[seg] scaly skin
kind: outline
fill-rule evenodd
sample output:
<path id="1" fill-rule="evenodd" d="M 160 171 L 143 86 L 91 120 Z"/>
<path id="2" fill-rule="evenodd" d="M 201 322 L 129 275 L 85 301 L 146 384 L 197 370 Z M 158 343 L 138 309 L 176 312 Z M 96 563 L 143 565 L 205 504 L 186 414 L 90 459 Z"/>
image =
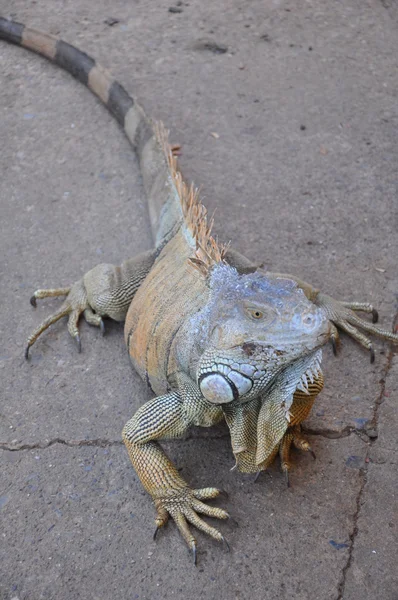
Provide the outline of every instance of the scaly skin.
<path id="1" fill-rule="evenodd" d="M 158 396 L 142 406 L 124 428 L 123 438 L 133 465 L 144 487 L 155 501 L 157 528 L 162 527 L 171 515 L 196 560 L 196 542 L 189 528 L 188 522 L 219 541 L 225 540 L 220 532 L 206 523 L 197 513 L 225 520 L 227 512 L 202 502 L 220 494 L 216 488 L 191 489 L 159 446 L 158 440 L 182 436 L 191 425 L 208 427 L 225 419 L 230 430 L 232 447 L 238 469 L 247 472 L 259 472 L 267 468 L 279 452 L 283 471 L 287 474 L 290 468 L 290 446 L 313 452 L 301 433 L 301 423 L 308 415 L 316 397 L 323 387 L 320 347 L 330 338 L 336 350 L 340 328 L 369 350 L 372 362 L 375 358 L 371 342 L 363 331 L 397 343 L 398 336 L 356 316 L 357 310 L 372 314 L 374 324 L 378 314 L 370 304 L 338 301 L 293 276 L 267 273 L 234 250 L 220 248 L 211 236 L 204 208 L 198 200 L 195 190 L 184 184 L 162 126 L 154 124 L 118 82 L 89 56 L 65 42 L 0 17 L 0 38 L 35 51 L 68 71 L 93 91 L 121 124 L 138 157 L 146 190 L 155 249 L 126 261 L 120 266 L 100 264 L 69 287 L 37 290 L 31 298 L 32 306 L 39 298 L 67 296 L 60 308 L 34 331 L 27 340 L 26 355 L 42 332 L 63 316 L 68 316 L 68 330 L 81 350 L 78 322 L 81 315 L 91 324 L 104 329 L 103 316 L 126 322 L 125 338 L 134 366 Z"/>

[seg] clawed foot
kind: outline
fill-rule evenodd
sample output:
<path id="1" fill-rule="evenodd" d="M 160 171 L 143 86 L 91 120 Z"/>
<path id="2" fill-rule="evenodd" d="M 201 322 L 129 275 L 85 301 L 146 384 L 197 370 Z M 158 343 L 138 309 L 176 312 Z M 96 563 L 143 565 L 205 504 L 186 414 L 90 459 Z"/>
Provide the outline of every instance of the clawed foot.
<path id="1" fill-rule="evenodd" d="M 287 487 L 290 487 L 289 473 L 291 469 L 292 463 L 291 465 L 290 454 L 292 445 L 296 448 L 305 452 L 309 452 L 315 461 L 316 456 L 308 441 L 301 431 L 301 424 L 290 426 L 289 428 L 283 437 L 278 447 L 275 447 L 274 456 L 279 453 L 282 474 L 284 474 Z M 261 473 L 265 472 L 265 469 L 256 472 L 253 482 L 256 483 Z"/>
<path id="2" fill-rule="evenodd" d="M 218 496 L 222 492 L 215 488 L 194 489 L 185 488 L 177 490 L 171 490 L 168 494 L 154 500 L 157 513 L 156 524 L 155 538 L 160 528 L 166 525 L 170 516 L 175 522 L 177 527 L 189 548 L 192 554 L 195 566 L 197 561 L 197 549 L 196 540 L 190 530 L 188 523 L 192 524 L 198 529 L 211 536 L 216 540 L 225 544 L 227 550 L 229 551 L 229 547 L 227 542 L 223 535 L 215 528 L 211 526 L 198 516 L 198 513 L 211 517 L 222 519 L 229 519 L 229 514 L 221 508 L 209 506 L 201 501 L 212 499 Z"/>
<path id="3" fill-rule="evenodd" d="M 291 468 L 290 453 L 292 445 L 298 449 L 311 454 L 314 460 L 316 457 L 308 441 L 302 433 L 300 425 L 297 425 L 290 428 L 284 436 L 279 447 L 279 453 L 281 464 L 281 469 L 285 476 L 287 487 L 290 487 L 289 474 Z"/>
<path id="4" fill-rule="evenodd" d="M 331 340 L 334 354 L 337 354 L 340 340 L 337 327 L 343 330 L 369 351 L 371 364 L 375 358 L 374 350 L 371 341 L 361 330 L 392 342 L 398 343 L 398 334 L 393 333 L 376 326 L 378 319 L 378 313 L 372 305 L 367 303 L 337 301 L 325 294 L 319 293 L 315 300 L 316 305 L 324 310 L 327 316 L 333 324 L 331 334 Z M 357 311 L 372 314 L 372 323 L 355 315 Z"/>
<path id="5" fill-rule="evenodd" d="M 29 355 L 29 349 L 43 332 L 54 323 L 63 317 L 68 316 L 68 323 L 67 327 L 70 334 L 75 341 L 78 351 L 81 352 L 81 343 L 78 326 L 79 317 L 83 314 L 86 321 L 90 324 L 99 327 L 103 336 L 105 332 L 104 324 L 100 315 L 95 313 L 89 305 L 86 291 L 82 280 L 72 285 L 70 288 L 42 289 L 37 290 L 30 299 L 30 303 L 35 307 L 37 306 L 37 299 L 52 297 L 66 296 L 66 298 L 58 310 L 51 315 L 36 328 L 28 338 L 25 353 L 25 358 L 28 359 Z"/>

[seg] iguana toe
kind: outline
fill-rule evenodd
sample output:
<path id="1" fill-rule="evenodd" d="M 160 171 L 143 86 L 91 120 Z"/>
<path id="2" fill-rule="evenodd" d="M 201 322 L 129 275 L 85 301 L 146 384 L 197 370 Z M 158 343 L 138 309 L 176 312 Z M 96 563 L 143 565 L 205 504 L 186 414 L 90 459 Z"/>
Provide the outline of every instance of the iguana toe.
<path id="1" fill-rule="evenodd" d="M 63 304 L 59 310 L 55 313 L 42 322 L 40 326 L 35 329 L 29 337 L 27 341 L 27 346 L 25 352 L 25 358 L 28 359 L 29 355 L 29 349 L 35 342 L 41 334 L 44 331 L 54 323 L 63 317 L 67 315 L 69 311 L 68 311 L 67 307 Z"/>
<path id="2" fill-rule="evenodd" d="M 372 314 L 372 321 L 374 324 L 378 322 L 379 314 L 378 316 L 378 311 L 374 308 L 372 304 L 368 303 L 352 302 L 348 302 L 342 301 L 341 304 L 347 308 L 353 311 L 357 311 L 361 312 L 370 313 Z"/>
<path id="3" fill-rule="evenodd" d="M 71 287 L 65 287 L 63 288 L 43 289 L 39 289 L 35 291 L 30 300 L 31 305 L 35 307 L 37 306 L 36 300 L 45 298 L 49 297 L 53 297 L 66 296 L 69 294 Z"/>

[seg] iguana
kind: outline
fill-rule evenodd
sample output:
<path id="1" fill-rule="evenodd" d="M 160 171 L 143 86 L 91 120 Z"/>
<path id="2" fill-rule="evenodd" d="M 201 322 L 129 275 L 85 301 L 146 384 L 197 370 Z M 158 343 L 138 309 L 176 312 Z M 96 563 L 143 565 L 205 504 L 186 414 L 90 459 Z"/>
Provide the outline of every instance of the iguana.
<path id="1" fill-rule="evenodd" d="M 301 433 L 301 423 L 309 414 L 315 398 L 324 385 L 320 366 L 323 345 L 331 339 L 335 353 L 339 339 L 338 326 L 369 350 L 372 363 L 375 358 L 371 342 L 361 330 L 397 343 L 398 335 L 375 326 L 378 314 L 371 304 L 356 302 L 339 302 L 295 277 L 266 272 L 231 248 L 219 244 L 211 235 L 212 225 L 194 187 L 186 185 L 178 168 L 176 157 L 163 125 L 148 118 L 142 108 L 110 74 L 85 53 L 62 40 L 0 17 L 0 38 L 35 51 L 63 68 L 90 88 L 116 118 L 137 154 L 147 195 L 155 248 L 117 265 L 99 264 L 70 287 L 36 290 L 31 299 L 32 306 L 40 298 L 66 296 L 60 308 L 40 325 L 28 338 L 25 356 L 42 332 L 62 317 L 68 316 L 68 331 L 81 351 L 78 322 L 81 315 L 104 332 L 103 316 L 125 322 L 125 341 L 134 366 L 156 395 L 144 404 L 124 427 L 122 435 L 133 465 L 145 489 L 153 498 L 156 510 L 156 531 L 172 517 L 196 560 L 196 541 L 189 528 L 190 523 L 217 540 L 224 541 L 223 535 L 197 514 L 224 519 L 230 515 L 224 510 L 204 503 L 220 494 L 217 488 L 191 489 L 159 445 L 158 440 L 182 436 L 191 425 L 208 427 L 225 419 L 229 429 L 237 468 L 241 471 L 257 473 L 265 469 L 279 453 L 283 471 L 287 474 L 290 467 L 289 453 L 292 444 L 306 452 L 312 449 Z M 372 313 L 373 324 L 358 317 L 356 311 Z"/>

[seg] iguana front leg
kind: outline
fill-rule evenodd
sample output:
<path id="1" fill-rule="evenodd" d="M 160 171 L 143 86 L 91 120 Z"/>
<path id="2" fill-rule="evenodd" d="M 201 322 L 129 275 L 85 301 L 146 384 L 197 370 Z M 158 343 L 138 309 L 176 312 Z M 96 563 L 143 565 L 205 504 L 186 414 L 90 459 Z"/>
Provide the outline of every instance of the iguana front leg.
<path id="1" fill-rule="evenodd" d="M 36 308 L 36 300 L 47 297 L 66 296 L 65 300 L 56 312 L 51 315 L 34 330 L 27 340 L 27 345 L 24 356 L 28 358 L 29 349 L 47 328 L 64 316 L 68 316 L 68 331 L 75 340 L 80 353 L 81 347 L 78 324 L 81 313 L 89 324 L 98 326 L 104 334 L 102 317 L 106 316 L 118 321 L 123 321 L 133 297 L 142 282 L 150 270 L 156 257 L 156 250 L 150 250 L 125 261 L 119 266 L 101 264 L 96 266 L 70 287 L 54 289 L 38 289 L 31 298 L 31 304 Z"/>
<path id="2" fill-rule="evenodd" d="M 370 352 L 370 360 L 373 364 L 375 357 L 372 342 L 361 330 L 391 342 L 398 344 L 398 334 L 393 333 L 375 325 L 378 319 L 378 312 L 371 304 L 358 302 L 339 301 L 313 287 L 309 284 L 293 276 L 284 274 L 273 273 L 274 276 L 293 279 L 303 290 L 307 298 L 323 310 L 327 317 L 334 325 L 331 334 L 331 338 L 334 354 L 337 354 L 337 349 L 340 342 L 338 328 L 342 330 L 353 338 L 361 345 Z M 355 315 L 358 311 L 372 314 L 372 323 Z"/>
<path id="3" fill-rule="evenodd" d="M 364 334 L 361 330 L 397 344 L 398 344 L 398 334 L 393 333 L 375 325 L 378 319 L 378 315 L 377 311 L 371 304 L 359 302 L 353 302 L 339 301 L 324 293 L 296 277 L 289 274 L 271 273 L 267 271 L 267 275 L 277 277 L 294 280 L 304 292 L 307 298 L 323 310 L 327 317 L 333 324 L 331 338 L 334 353 L 336 354 L 339 341 L 339 337 L 338 328 L 344 331 L 369 351 L 371 362 L 374 362 L 374 352 L 371 340 Z M 236 268 L 241 273 L 246 273 L 262 268 L 262 266 L 257 265 L 245 257 L 235 250 L 229 249 L 226 254 L 225 258 L 228 263 Z M 372 323 L 355 315 L 358 311 L 372 314 Z"/>
<path id="4" fill-rule="evenodd" d="M 228 513 L 222 509 L 206 505 L 201 501 L 215 498 L 221 492 L 215 488 L 191 489 L 179 473 L 176 468 L 158 444 L 156 440 L 178 437 L 184 434 L 193 420 L 179 392 L 172 392 L 166 395 L 154 398 L 143 405 L 125 426 L 122 435 L 132 463 L 145 489 L 153 498 L 157 515 L 155 519 L 157 530 L 165 525 L 171 515 L 192 553 L 196 564 L 196 541 L 189 528 L 188 522 L 220 542 L 225 540 L 222 534 L 215 528 L 209 525 L 199 517 L 197 513 L 222 519 L 228 518 Z M 208 414 L 210 421 L 217 422 L 221 416 L 221 412 L 217 407 L 209 406 Z M 213 410 L 213 418 L 209 413 Z"/>

